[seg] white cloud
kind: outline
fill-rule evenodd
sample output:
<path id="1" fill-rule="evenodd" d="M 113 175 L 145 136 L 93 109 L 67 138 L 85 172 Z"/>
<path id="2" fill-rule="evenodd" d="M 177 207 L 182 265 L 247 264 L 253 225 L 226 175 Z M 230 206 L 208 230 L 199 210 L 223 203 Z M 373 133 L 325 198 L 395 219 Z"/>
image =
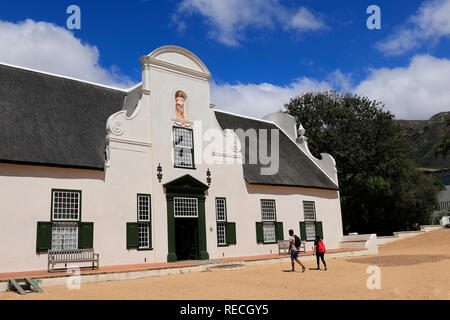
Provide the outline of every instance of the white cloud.
<path id="1" fill-rule="evenodd" d="M 394 113 L 398 119 L 427 119 L 431 116 L 437 113 L 450 110 L 450 60 L 446 59 L 440 59 L 427 55 L 418 55 L 413 58 L 409 66 L 402 68 L 396 68 L 390 69 L 384 68 L 372 70 L 366 80 L 362 81 L 353 91 L 361 95 L 367 96 L 373 99 L 379 100 L 386 104 L 387 109 Z"/>
<path id="2" fill-rule="evenodd" d="M 311 78 L 300 78 L 285 86 L 278 86 L 270 83 L 252 84 L 230 84 L 226 83 L 221 85 L 212 83 L 211 88 L 212 102 L 220 109 L 240 114 L 257 117 L 262 117 L 270 113 L 280 110 L 289 99 L 306 92 L 313 91 L 321 91 L 333 89 L 340 91 L 348 91 L 383 102 L 386 106 L 386 110 L 390 111 L 399 119 L 428 119 L 434 114 L 445 111 L 450 111 L 450 59 L 440 59 L 427 55 L 419 55 L 414 57 L 408 66 L 403 68 L 388 68 L 372 69 L 364 80 L 354 85 L 351 75 L 342 73 L 339 69 L 333 72 L 323 81 Z"/>
<path id="3" fill-rule="evenodd" d="M 335 90 L 346 91 L 351 91 L 352 83 L 353 82 L 351 74 L 345 74 L 340 71 L 340 69 L 337 69 L 327 77 L 327 80 L 330 84 Z"/>
<path id="4" fill-rule="evenodd" d="M 64 28 L 45 22 L 36 22 L 29 19 L 23 22 L 13 23 L 0 20 L 0 61 L 6 63 L 72 77 L 103 84 L 121 87 L 129 87 L 133 85 L 132 81 L 128 77 L 121 75 L 116 66 L 112 66 L 109 70 L 99 66 L 99 52 L 98 47 L 83 43 L 78 39 L 69 31 Z"/>
<path id="5" fill-rule="evenodd" d="M 376 44 L 377 49 L 387 55 L 399 55 L 411 50 L 419 47 L 425 42 L 432 41 L 437 42 L 440 38 L 450 36 L 450 0 L 431 0 L 424 3 L 418 10 L 416 14 L 410 17 L 405 25 L 397 30 L 394 34 L 387 39 Z"/>
<path id="6" fill-rule="evenodd" d="M 184 19 L 185 15 L 199 14 L 205 18 L 211 29 L 208 36 L 228 46 L 238 46 L 240 41 L 245 40 L 245 31 L 250 28 L 258 29 L 269 28 L 273 28 L 278 25 L 287 30 L 294 30 L 301 32 L 327 28 L 325 23 L 316 17 L 307 9 L 303 7 L 299 8 L 296 14 L 292 14 L 289 9 L 283 6 L 276 0 L 183 0 L 178 7 L 176 12 L 173 17 L 173 21 L 177 24 L 179 30 L 185 30 L 188 25 Z"/>
<path id="7" fill-rule="evenodd" d="M 314 16 L 307 8 L 301 7 L 295 15 L 291 17 L 290 23 L 289 23 L 288 27 L 300 31 L 317 30 L 321 29 L 325 29 L 326 27 L 325 23 Z"/>
<path id="8" fill-rule="evenodd" d="M 213 82 L 211 85 L 211 90 L 212 102 L 217 105 L 218 109 L 254 117 L 262 117 L 270 113 L 278 111 L 282 108 L 285 103 L 289 102 L 289 99 L 310 91 L 317 91 L 330 90 L 332 87 L 327 82 L 319 81 L 304 77 L 306 78 L 297 79 L 287 86 L 277 86 L 269 83 L 253 84 L 229 84 L 227 83 L 219 85 Z"/>

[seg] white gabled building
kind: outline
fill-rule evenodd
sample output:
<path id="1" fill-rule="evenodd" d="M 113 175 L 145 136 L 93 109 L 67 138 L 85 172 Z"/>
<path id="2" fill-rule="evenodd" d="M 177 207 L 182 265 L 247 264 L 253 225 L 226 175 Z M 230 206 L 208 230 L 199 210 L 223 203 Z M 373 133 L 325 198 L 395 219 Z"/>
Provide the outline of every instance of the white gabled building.
<path id="1" fill-rule="evenodd" d="M 165 46 L 140 59 L 142 66 L 142 83 L 127 91 L 51 74 L 0 64 L 0 267 L 0 272 L 38 270 L 47 269 L 47 250 L 52 249 L 68 249 L 93 248 L 100 254 L 100 266 L 258 255 L 278 253 L 276 240 L 288 238 L 288 230 L 292 229 L 308 242 L 307 249 L 311 248 L 314 235 L 321 234 L 328 249 L 338 248 L 343 234 L 337 174 L 333 158 L 325 153 L 320 161 L 310 154 L 302 130 L 297 131 L 293 117 L 278 112 L 261 119 L 255 119 L 216 110 L 210 99 L 210 73 L 200 59 L 187 50 L 174 46 Z"/>

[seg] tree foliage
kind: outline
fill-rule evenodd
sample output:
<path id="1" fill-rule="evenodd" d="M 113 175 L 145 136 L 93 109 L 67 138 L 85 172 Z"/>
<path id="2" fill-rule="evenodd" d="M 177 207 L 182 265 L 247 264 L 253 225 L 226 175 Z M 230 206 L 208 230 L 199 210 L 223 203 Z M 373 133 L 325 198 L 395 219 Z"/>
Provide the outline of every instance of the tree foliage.
<path id="1" fill-rule="evenodd" d="M 450 153 L 450 117 L 448 117 L 446 121 L 446 129 L 447 129 L 442 141 L 436 148 L 435 153 L 436 157 L 441 156 L 443 156 L 445 160 L 446 156 Z"/>
<path id="2" fill-rule="evenodd" d="M 430 180 L 414 168 L 412 160 L 408 157 L 409 147 L 402 128 L 395 122 L 393 114 L 383 110 L 384 105 L 380 102 L 348 93 L 330 92 L 307 93 L 292 99 L 285 106 L 285 112 L 297 118 L 297 124 L 302 124 L 306 131 L 305 135 L 309 138 L 309 148 L 316 157 L 320 158 L 319 154 L 325 152 L 330 154 L 335 158 L 338 171 L 344 232 L 390 234 L 395 231 L 409 230 L 416 224 L 428 223 L 429 218 L 437 203 L 437 189 Z"/>

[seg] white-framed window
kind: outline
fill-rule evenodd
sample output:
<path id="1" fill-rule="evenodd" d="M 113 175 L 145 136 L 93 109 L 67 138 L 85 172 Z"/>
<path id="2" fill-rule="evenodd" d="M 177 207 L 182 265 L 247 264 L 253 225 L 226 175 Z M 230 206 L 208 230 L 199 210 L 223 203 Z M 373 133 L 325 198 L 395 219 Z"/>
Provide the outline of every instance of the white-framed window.
<path id="1" fill-rule="evenodd" d="M 263 225 L 264 242 L 267 243 L 271 243 L 276 242 L 276 236 L 275 223 L 271 222 L 267 223 L 266 221 Z"/>
<path id="2" fill-rule="evenodd" d="M 150 230 L 151 212 L 150 208 L 151 204 L 150 195 L 144 194 L 138 194 L 137 199 L 138 197 L 138 249 L 146 249 L 150 248 Z"/>
<path id="3" fill-rule="evenodd" d="M 198 199 L 196 198 L 180 197 L 174 197 L 174 217 L 195 218 L 199 217 L 198 216 Z"/>
<path id="4" fill-rule="evenodd" d="M 217 221 L 224 222 L 227 220 L 226 217 L 226 200 L 223 198 L 217 198 L 216 201 L 216 207 Z"/>
<path id="5" fill-rule="evenodd" d="M 226 226 L 224 222 L 218 222 L 217 225 L 217 237 L 218 245 L 225 245 L 226 243 Z"/>
<path id="6" fill-rule="evenodd" d="M 144 223 L 139 223 L 139 230 L 138 247 L 143 249 L 148 248 L 149 248 L 150 238 L 150 226 L 148 222 L 142 222 Z"/>
<path id="7" fill-rule="evenodd" d="M 304 216 L 304 220 L 307 221 L 315 221 L 316 219 L 315 206 L 315 202 L 313 201 L 303 201 Z"/>
<path id="8" fill-rule="evenodd" d="M 311 241 L 315 240 L 316 234 L 316 221 L 315 202 L 313 201 L 303 201 L 303 205 L 304 217 L 306 233 L 306 239 L 307 241 Z"/>
<path id="9" fill-rule="evenodd" d="M 275 200 L 261 200 L 261 212 L 263 225 L 263 229 L 264 243 L 271 243 L 276 242 L 276 231 L 275 227 L 276 217 Z"/>
<path id="10" fill-rule="evenodd" d="M 58 222 L 52 224 L 52 241 L 51 250 L 73 250 L 78 249 L 78 223 Z"/>
<path id="11" fill-rule="evenodd" d="M 227 219 L 226 208 L 226 199 L 224 198 L 216 198 L 216 208 L 217 230 L 217 237 L 218 245 L 225 245 L 226 243 L 226 223 Z"/>
<path id="12" fill-rule="evenodd" d="M 261 200 L 261 204 L 262 220 L 265 221 L 274 221 L 276 220 L 275 207 L 275 201 L 273 200 Z"/>
<path id="13" fill-rule="evenodd" d="M 138 221 L 145 221 L 149 222 L 150 220 L 150 196 L 148 195 L 138 195 Z"/>
<path id="14" fill-rule="evenodd" d="M 307 241 L 311 241 L 315 240 L 316 235 L 315 226 L 315 222 L 305 222 L 306 232 L 306 239 Z"/>
<path id="15" fill-rule="evenodd" d="M 81 197 L 81 191 L 52 190 L 52 221 L 80 221 Z"/>
<path id="16" fill-rule="evenodd" d="M 189 129 L 181 128 L 177 127 L 173 127 L 173 132 L 174 154 L 174 165 L 179 167 L 194 168 L 193 159 L 193 131 Z"/>

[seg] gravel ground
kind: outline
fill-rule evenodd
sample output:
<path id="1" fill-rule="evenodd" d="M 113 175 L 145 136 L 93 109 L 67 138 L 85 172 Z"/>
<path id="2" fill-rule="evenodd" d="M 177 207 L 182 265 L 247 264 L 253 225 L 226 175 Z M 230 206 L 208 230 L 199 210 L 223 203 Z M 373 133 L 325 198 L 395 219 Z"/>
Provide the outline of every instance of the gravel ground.
<path id="1" fill-rule="evenodd" d="M 298 264 L 296 272 L 283 272 L 290 269 L 290 263 L 256 266 L 248 266 L 232 270 L 218 269 L 213 271 L 145 278 L 136 280 L 116 281 L 87 284 L 82 284 L 80 290 L 70 290 L 65 286 L 43 288 L 44 293 L 21 296 L 16 293 L 0 293 L 0 300 L 17 299 L 21 300 L 32 299 L 80 299 L 84 300 L 111 299 L 204 300 L 229 299 L 236 300 L 247 299 L 251 300 L 266 299 L 274 300 L 281 299 L 432 299 L 450 300 L 450 229 L 442 229 L 386 244 L 380 248 L 380 254 L 375 256 L 327 259 L 328 271 L 308 270 L 301 274 Z M 378 266 L 380 271 L 380 289 L 368 289 L 367 283 L 372 274 L 367 273 L 369 266 Z M 314 261 L 306 262 L 308 268 L 316 267 Z"/>

